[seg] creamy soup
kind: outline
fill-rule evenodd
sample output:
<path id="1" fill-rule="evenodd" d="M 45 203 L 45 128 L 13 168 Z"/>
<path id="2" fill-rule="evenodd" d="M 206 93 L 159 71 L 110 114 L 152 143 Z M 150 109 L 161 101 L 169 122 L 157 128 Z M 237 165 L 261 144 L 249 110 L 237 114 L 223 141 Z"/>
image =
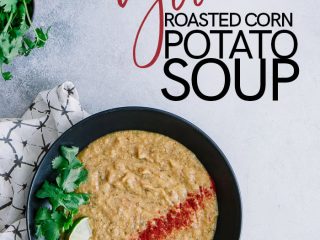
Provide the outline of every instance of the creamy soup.
<path id="1" fill-rule="evenodd" d="M 203 166 L 192 152 L 176 141 L 163 135 L 142 131 L 120 131 L 105 136 L 93 142 L 79 154 L 79 158 L 85 165 L 89 172 L 88 181 L 80 187 L 79 191 L 91 193 L 90 204 L 80 207 L 79 216 L 88 216 L 93 233 L 91 240 L 158 240 L 162 239 L 187 240 L 212 240 L 215 231 L 218 213 L 217 202 L 214 184 Z"/>

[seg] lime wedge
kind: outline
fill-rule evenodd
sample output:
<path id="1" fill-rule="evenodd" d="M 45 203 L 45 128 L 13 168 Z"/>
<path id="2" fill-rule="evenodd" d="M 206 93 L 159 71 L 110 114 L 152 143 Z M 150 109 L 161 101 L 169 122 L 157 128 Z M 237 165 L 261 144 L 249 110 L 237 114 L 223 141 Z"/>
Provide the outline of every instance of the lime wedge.
<path id="1" fill-rule="evenodd" d="M 84 217 L 75 221 L 73 228 L 71 231 L 71 232 L 67 239 L 70 240 L 89 240 L 92 235 L 92 231 L 89 224 L 89 220 L 88 217 Z"/>

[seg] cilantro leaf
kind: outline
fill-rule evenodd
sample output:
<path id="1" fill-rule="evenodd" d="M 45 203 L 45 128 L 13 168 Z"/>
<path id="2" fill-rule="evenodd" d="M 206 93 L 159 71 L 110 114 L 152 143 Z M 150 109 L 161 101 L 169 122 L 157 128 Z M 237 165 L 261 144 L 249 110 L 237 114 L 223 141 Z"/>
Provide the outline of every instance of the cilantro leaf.
<path id="1" fill-rule="evenodd" d="M 51 215 L 52 220 L 53 220 L 58 223 L 60 229 L 61 228 L 62 228 L 64 224 L 64 222 L 66 219 L 66 218 L 63 213 L 57 211 L 53 211 Z"/>
<path id="2" fill-rule="evenodd" d="M 11 80 L 12 78 L 12 74 L 9 72 L 2 72 L 2 77 L 3 77 L 5 81 Z"/>
<path id="3" fill-rule="evenodd" d="M 66 192 L 72 192 L 82 183 L 87 180 L 88 171 L 83 168 L 83 164 L 76 158 L 77 153 L 79 152 L 79 148 L 75 147 L 68 147 L 62 146 L 60 149 L 62 156 L 57 157 L 53 160 L 52 165 L 53 169 L 56 169 L 60 172 L 56 178 L 56 182 L 58 186 Z"/>
<path id="4" fill-rule="evenodd" d="M 47 181 L 45 181 L 41 188 L 37 191 L 36 195 L 37 197 L 42 199 L 44 198 L 48 198 L 53 208 L 53 209 L 57 209 L 59 206 L 63 207 L 69 211 L 72 211 L 77 210 L 80 205 L 87 204 L 89 201 L 89 194 L 79 193 L 64 193 L 64 191 L 58 187 L 52 184 L 51 184 Z"/>
<path id="5" fill-rule="evenodd" d="M 68 230 L 72 227 L 73 223 L 73 218 L 74 214 L 73 213 L 69 213 L 67 216 L 67 218 L 66 218 L 62 227 L 62 231 L 64 231 L 64 232 Z"/>
<path id="6" fill-rule="evenodd" d="M 45 220 L 41 225 L 41 227 L 42 237 L 43 235 L 46 240 L 58 240 L 60 237 L 60 232 L 58 223 L 53 220 Z"/>
<path id="7" fill-rule="evenodd" d="M 14 12 L 16 11 L 16 7 L 18 0 L 0 0 L 0 7 L 3 7 L 5 13 L 6 12 Z"/>
<path id="8" fill-rule="evenodd" d="M 60 156 L 56 157 L 52 162 L 52 167 L 53 169 L 62 170 L 68 167 L 68 162 L 64 157 Z"/>
<path id="9" fill-rule="evenodd" d="M 42 232 L 42 228 L 41 224 L 37 224 L 39 225 L 35 225 L 35 234 L 37 239 L 43 239 L 44 237 Z"/>
<path id="10" fill-rule="evenodd" d="M 42 207 L 40 208 L 39 208 L 36 214 L 35 221 L 36 224 L 40 224 L 42 220 L 43 221 L 46 220 L 50 218 L 51 218 L 51 216 L 50 209 Z"/>
<path id="11" fill-rule="evenodd" d="M 56 178 L 56 183 L 50 183 L 46 180 L 36 193 L 37 198 L 48 199 L 52 208 L 39 208 L 35 218 L 35 227 L 37 239 L 55 240 L 59 239 L 61 235 L 70 229 L 74 225 L 73 216 L 78 213 L 79 205 L 88 204 L 89 200 L 89 194 L 74 192 L 78 186 L 88 178 L 88 172 L 84 167 L 82 163 L 76 157 L 80 149 L 76 147 L 69 147 L 61 146 L 60 151 L 61 155 L 56 157 L 52 162 L 52 168 L 58 172 L 58 176 Z"/>
<path id="12" fill-rule="evenodd" d="M 55 169 L 60 171 L 65 169 L 69 169 L 83 167 L 83 164 L 76 158 L 75 158 L 70 162 L 65 158 L 61 156 L 58 156 L 53 160 L 52 165 L 53 169 Z"/>
<path id="13" fill-rule="evenodd" d="M 35 219 L 36 229 L 36 234 L 37 238 L 42 238 L 55 240 L 59 238 L 60 234 L 60 232 L 65 232 L 70 229 L 70 228 L 73 224 L 73 216 L 74 216 L 73 212 L 69 212 L 66 216 L 63 212 L 55 210 L 51 210 L 47 208 L 42 207 L 37 210 L 37 211 Z"/>
<path id="14" fill-rule="evenodd" d="M 36 224 L 36 234 L 37 238 L 44 238 L 47 240 L 55 240 L 59 239 L 60 235 L 60 230 L 64 224 L 65 220 L 66 220 L 65 216 L 61 213 L 54 210 L 51 210 L 47 208 L 39 208 L 36 214 L 35 222 Z"/>
<path id="15" fill-rule="evenodd" d="M 12 63 L 14 59 L 20 56 L 28 56 L 32 50 L 36 48 L 40 48 L 44 47 L 48 39 L 48 35 L 50 28 L 46 29 L 38 28 L 34 28 L 29 11 L 31 10 L 31 0 L 0 0 L 0 65 L 2 78 L 5 80 L 9 80 L 12 79 L 12 75 L 10 72 L 2 70 L 4 64 L 8 65 Z M 29 33 L 30 28 L 33 32 L 33 35 Z"/>
<path id="16" fill-rule="evenodd" d="M 38 48 L 44 47 L 45 44 L 48 39 L 48 33 L 50 29 L 49 27 L 46 32 L 42 31 L 44 30 L 40 28 L 36 28 L 35 31 L 36 33 L 35 46 Z"/>
<path id="17" fill-rule="evenodd" d="M 64 198 L 60 201 L 61 205 L 62 206 L 66 208 L 67 210 L 72 211 L 77 211 L 80 205 L 84 205 L 89 203 L 89 194 L 81 193 L 73 193 L 75 192 L 71 193 L 65 194 Z"/>
<path id="18" fill-rule="evenodd" d="M 21 54 L 25 56 L 28 56 L 30 54 L 31 50 L 35 48 L 35 43 L 28 38 L 26 37 L 24 37 L 23 40 L 23 48 L 21 50 Z"/>
<path id="19" fill-rule="evenodd" d="M 77 147 L 71 147 L 61 146 L 60 150 L 63 157 L 64 157 L 70 162 L 68 163 L 72 162 L 78 153 L 79 152 L 79 148 Z"/>
<path id="20" fill-rule="evenodd" d="M 79 185 L 87 181 L 88 177 L 88 170 L 83 168 L 82 169 L 79 174 L 77 180 L 75 182 L 76 185 L 79 186 L 81 186 Z"/>
<path id="21" fill-rule="evenodd" d="M 86 170 L 82 168 L 77 168 L 73 169 L 67 169 L 62 172 L 56 179 L 56 181 L 59 187 L 63 189 L 64 191 L 68 192 L 72 192 L 83 182 L 87 179 L 87 175 L 88 175 Z"/>

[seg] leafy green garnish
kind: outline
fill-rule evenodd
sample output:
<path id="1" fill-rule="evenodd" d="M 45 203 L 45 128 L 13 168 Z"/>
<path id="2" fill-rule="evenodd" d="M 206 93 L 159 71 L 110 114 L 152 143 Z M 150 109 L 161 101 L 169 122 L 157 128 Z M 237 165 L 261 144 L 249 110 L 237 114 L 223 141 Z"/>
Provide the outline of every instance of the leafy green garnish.
<path id="1" fill-rule="evenodd" d="M 83 165 L 76 157 L 80 149 L 76 147 L 67 148 L 69 147 L 62 146 L 60 150 L 62 155 L 54 159 L 52 165 L 53 169 L 59 169 L 59 174 L 56 179 L 57 185 L 62 189 L 67 192 L 72 192 L 83 182 L 87 180 L 88 173 L 86 169 L 83 168 Z"/>
<path id="2" fill-rule="evenodd" d="M 37 197 L 42 199 L 44 198 L 48 198 L 54 210 L 58 208 L 58 207 L 62 207 L 66 210 L 71 211 L 77 210 L 78 209 L 80 205 L 87 204 L 89 200 L 89 196 L 88 194 L 80 193 L 73 193 L 75 192 L 65 193 L 63 190 L 56 186 L 45 181 L 41 188 L 37 191 L 36 195 Z"/>
<path id="3" fill-rule="evenodd" d="M 76 188 L 80 187 L 78 186 L 87 179 L 88 173 L 85 169 L 79 168 L 75 168 L 77 169 L 65 169 L 56 179 L 56 181 L 59 187 L 63 189 L 64 191 L 69 192 L 73 192 Z"/>
<path id="4" fill-rule="evenodd" d="M 73 192 L 78 188 L 80 184 L 87 180 L 88 175 L 88 171 L 84 168 L 82 163 L 76 157 L 80 149 L 76 147 L 68 147 L 62 146 L 60 149 L 61 155 L 55 158 L 52 162 L 52 168 L 58 172 L 55 183 L 50 183 L 46 180 L 36 194 L 37 197 L 43 199 L 48 199 L 51 206 L 51 208 L 39 208 L 37 212 L 35 221 L 36 225 L 36 235 L 37 239 L 56 240 L 60 237 L 60 235 L 70 229 L 73 225 L 73 216 L 77 213 L 80 206 L 89 202 L 89 194 L 83 193 L 79 193 Z"/>
<path id="5" fill-rule="evenodd" d="M 79 150 L 79 148 L 77 147 L 73 147 L 75 146 L 71 147 L 61 146 L 61 148 L 60 148 L 62 156 L 66 158 L 69 162 L 71 162 L 75 159 L 77 154 L 78 154 Z"/>
<path id="6" fill-rule="evenodd" d="M 3 7 L 4 7 L 4 12 L 10 12 L 15 10 L 16 9 L 16 5 L 18 1 L 19 0 L 0 0 L 0 6 Z"/>
<path id="7" fill-rule="evenodd" d="M 14 59 L 19 56 L 27 56 L 33 49 L 38 48 L 42 48 L 45 44 L 48 39 L 48 34 L 49 28 L 45 31 L 41 28 L 34 28 L 30 15 L 30 6 L 31 0 L 0 0 L 0 71 L 4 80 L 8 80 L 12 79 L 12 73 L 3 70 L 3 65 L 6 64 L 6 65 L 11 64 Z M 33 37 L 29 37 L 29 31 L 30 27 L 33 31 Z"/>
<path id="8" fill-rule="evenodd" d="M 36 226 L 36 234 L 38 238 L 44 238 L 47 240 L 55 240 L 59 238 L 60 234 L 60 230 L 63 226 L 64 225 L 65 217 L 64 215 L 56 211 L 53 211 L 47 208 L 39 208 L 37 212 L 35 220 Z"/>

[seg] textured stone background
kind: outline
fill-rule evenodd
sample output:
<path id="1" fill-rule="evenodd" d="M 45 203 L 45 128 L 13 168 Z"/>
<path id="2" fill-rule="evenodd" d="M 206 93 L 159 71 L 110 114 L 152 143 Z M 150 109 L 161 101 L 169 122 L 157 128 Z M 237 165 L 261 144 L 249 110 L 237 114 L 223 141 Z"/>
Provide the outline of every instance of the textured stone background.
<path id="1" fill-rule="evenodd" d="M 167 86 L 172 91 L 181 91 L 180 87 L 164 77 L 162 69 L 163 65 L 163 55 L 153 68 L 141 70 L 133 66 L 131 55 L 133 39 L 141 20 L 152 1 L 142 0 L 131 0 L 125 9 L 120 9 L 116 4 L 116 0 L 96 0 L 84 1 L 58 0 L 52 1 L 36 0 L 35 24 L 52 26 L 49 43 L 44 49 L 34 52 L 30 57 L 17 59 L 12 68 L 15 78 L 9 82 L 0 82 L 0 117 L 16 117 L 21 115 L 39 91 L 50 88 L 67 80 L 73 81 L 77 86 L 84 108 L 91 113 L 118 106 L 137 105 L 157 107 L 176 113 L 190 120 L 208 133 L 218 144 L 225 153 L 234 169 L 242 192 L 244 216 L 242 239 L 267 240 L 295 240 L 319 238 L 320 194 L 320 115 L 319 42 L 320 34 L 318 10 L 320 6 L 319 0 L 276 0 L 260 1 L 248 0 L 238 1 L 234 0 L 218 1 L 207 0 L 202 11 L 236 11 L 242 13 L 253 11 L 281 11 L 294 12 L 294 29 L 299 39 L 299 50 L 296 57 L 301 69 L 299 80 L 280 87 L 280 102 L 271 102 L 271 81 L 268 82 L 267 90 L 263 99 L 255 102 L 243 102 L 236 95 L 232 85 L 229 93 L 224 99 L 217 102 L 204 102 L 191 94 L 188 99 L 181 102 L 170 102 L 162 96 L 160 89 Z M 244 87 L 250 92 L 255 90 L 258 73 L 250 64 L 243 71 L 246 77 Z M 145 34 L 149 35 L 150 42 L 145 42 L 142 47 L 147 55 L 152 53 L 154 45 L 150 43 L 155 36 L 155 22 L 151 22 L 147 27 Z M 189 3 L 186 7 L 190 12 L 194 10 Z M 269 81 L 272 69 L 267 70 Z M 205 82 L 210 93 L 210 82 Z M 186 70 L 185 76 L 190 75 L 190 71 Z"/>

